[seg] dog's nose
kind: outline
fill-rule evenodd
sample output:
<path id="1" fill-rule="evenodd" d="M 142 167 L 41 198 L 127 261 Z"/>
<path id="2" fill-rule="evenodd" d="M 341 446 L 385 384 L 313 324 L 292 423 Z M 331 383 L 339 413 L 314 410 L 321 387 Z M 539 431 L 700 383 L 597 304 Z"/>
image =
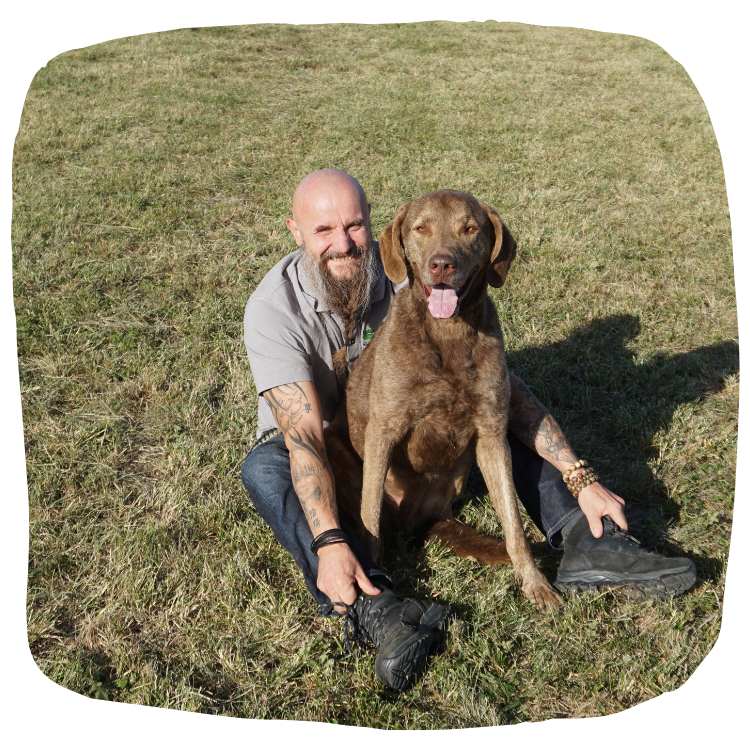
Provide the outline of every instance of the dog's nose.
<path id="1" fill-rule="evenodd" d="M 447 283 L 453 275 L 456 269 L 456 262 L 454 257 L 447 255 L 436 255 L 431 258 L 429 265 L 429 269 L 433 284 Z"/>

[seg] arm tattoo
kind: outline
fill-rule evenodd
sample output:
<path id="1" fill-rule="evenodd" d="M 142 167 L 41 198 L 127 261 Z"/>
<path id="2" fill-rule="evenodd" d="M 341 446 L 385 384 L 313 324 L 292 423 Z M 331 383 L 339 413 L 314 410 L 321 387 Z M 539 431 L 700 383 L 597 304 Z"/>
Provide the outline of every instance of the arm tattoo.
<path id="1" fill-rule="evenodd" d="M 314 439 L 303 434 L 295 428 L 291 428 L 286 434 L 290 450 L 290 463 L 293 485 L 312 532 L 316 533 L 322 525 L 321 513 L 333 518 L 336 526 L 338 525 L 334 485 L 330 470 L 327 465 L 327 458 L 324 446 Z"/>
<path id="2" fill-rule="evenodd" d="M 286 384 L 267 391 L 263 394 L 271 409 L 281 431 L 285 433 L 290 428 L 294 427 L 306 413 L 311 412 L 311 406 L 302 388 L 296 383 Z"/>
<path id="3" fill-rule="evenodd" d="M 297 426 L 304 415 L 311 411 L 311 406 L 301 387 L 297 383 L 277 387 L 263 394 L 271 409 L 275 419 L 285 438 L 289 451 L 292 482 L 311 531 L 315 533 L 319 530 L 326 516 L 338 525 L 334 483 L 329 467 L 324 443 Z"/>
<path id="4" fill-rule="evenodd" d="M 511 373 L 511 397 L 509 427 L 512 433 L 522 442 L 558 468 L 575 462 L 577 457 L 556 420 L 538 400 L 520 378 Z"/>

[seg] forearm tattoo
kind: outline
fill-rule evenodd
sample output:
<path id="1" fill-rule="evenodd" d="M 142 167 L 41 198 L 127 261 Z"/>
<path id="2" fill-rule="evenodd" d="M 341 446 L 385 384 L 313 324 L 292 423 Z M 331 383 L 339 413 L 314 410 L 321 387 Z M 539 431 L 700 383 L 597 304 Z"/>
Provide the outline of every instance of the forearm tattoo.
<path id="1" fill-rule="evenodd" d="M 273 388 L 263 394 L 271 409 L 277 424 L 284 435 L 289 451 L 292 482 L 311 530 L 314 534 L 319 530 L 326 516 L 338 525 L 334 485 L 327 459 L 324 441 L 298 429 L 298 425 L 302 418 L 311 411 L 311 406 L 302 388 L 296 383 Z"/>
<path id="2" fill-rule="evenodd" d="M 522 442 L 558 468 L 577 462 L 577 457 L 556 420 L 538 400 L 520 378 L 511 374 L 511 392 L 509 430 Z"/>

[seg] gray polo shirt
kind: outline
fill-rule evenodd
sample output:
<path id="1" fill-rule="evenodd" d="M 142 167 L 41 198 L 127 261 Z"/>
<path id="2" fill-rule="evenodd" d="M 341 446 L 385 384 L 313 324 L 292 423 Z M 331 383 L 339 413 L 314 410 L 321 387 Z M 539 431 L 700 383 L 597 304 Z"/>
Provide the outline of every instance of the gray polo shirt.
<path id="1" fill-rule="evenodd" d="M 331 310 L 299 263 L 302 251 L 298 249 L 280 260 L 266 275 L 247 301 L 244 316 L 244 340 L 259 399 L 257 436 L 277 426 L 269 406 L 262 396 L 262 392 L 277 386 L 300 381 L 310 381 L 314 383 L 321 402 L 324 425 L 332 420 L 343 393 L 343 385 L 339 383 L 333 367 L 333 354 L 346 345 L 351 362 L 360 354 L 371 333 L 375 331 L 387 314 L 393 293 L 393 287 L 379 263 L 371 304 L 353 342 L 345 342 L 343 319 Z M 379 255 L 378 243 L 373 243 L 373 250 Z"/>

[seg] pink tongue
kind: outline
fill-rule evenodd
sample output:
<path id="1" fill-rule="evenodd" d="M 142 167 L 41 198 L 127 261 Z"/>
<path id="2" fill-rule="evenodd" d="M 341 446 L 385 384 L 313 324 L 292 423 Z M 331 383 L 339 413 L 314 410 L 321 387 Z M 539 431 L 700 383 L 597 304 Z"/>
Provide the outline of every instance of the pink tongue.
<path id="1" fill-rule="evenodd" d="M 435 318 L 450 318 L 454 313 L 457 306 L 458 298 L 455 290 L 451 288 L 445 288 L 441 289 L 433 288 L 428 299 L 428 306 L 431 313 Z"/>

